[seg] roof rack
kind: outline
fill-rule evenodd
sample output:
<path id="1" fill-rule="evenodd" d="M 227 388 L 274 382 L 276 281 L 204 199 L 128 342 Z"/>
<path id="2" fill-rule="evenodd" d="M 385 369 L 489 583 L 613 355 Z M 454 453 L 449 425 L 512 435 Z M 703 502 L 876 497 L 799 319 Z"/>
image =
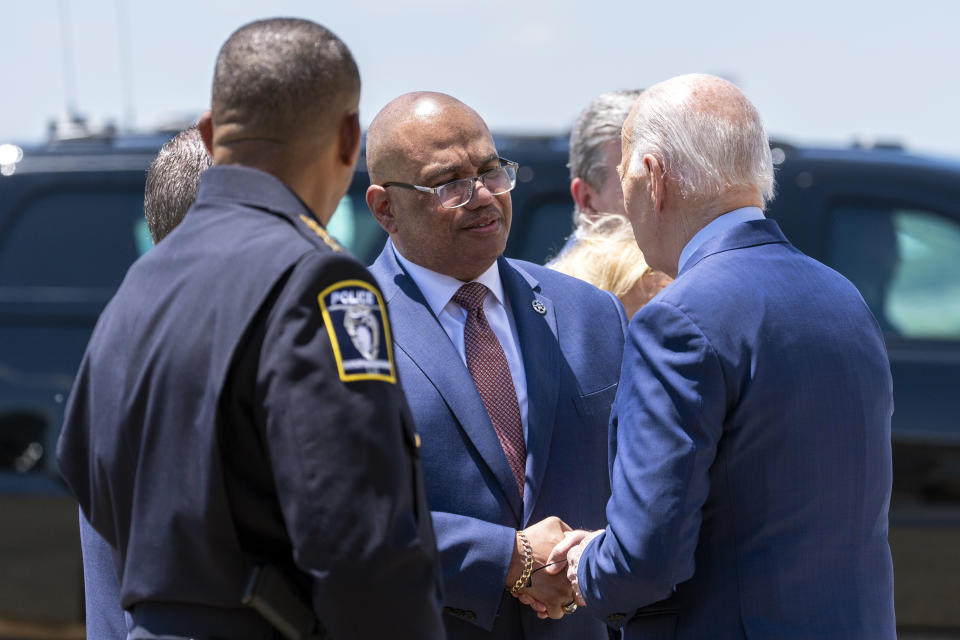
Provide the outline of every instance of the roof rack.
<path id="1" fill-rule="evenodd" d="M 859 137 L 852 142 L 851 147 L 858 149 L 867 149 L 888 150 L 905 151 L 905 146 L 900 140 L 865 137 Z"/>
<path id="2" fill-rule="evenodd" d="M 90 124 L 86 118 L 77 113 L 50 120 L 48 127 L 48 144 L 68 143 L 78 141 L 106 140 L 115 137 L 118 132 L 115 124 L 110 121 L 99 124 Z"/>

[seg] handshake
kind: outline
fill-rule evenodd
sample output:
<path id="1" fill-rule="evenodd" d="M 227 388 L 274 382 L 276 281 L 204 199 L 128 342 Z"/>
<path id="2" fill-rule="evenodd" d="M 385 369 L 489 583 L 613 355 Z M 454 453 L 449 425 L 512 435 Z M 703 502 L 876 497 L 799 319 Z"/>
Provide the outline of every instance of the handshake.
<path id="1" fill-rule="evenodd" d="M 565 613 L 573 613 L 578 606 L 585 606 L 577 581 L 577 565 L 583 549 L 589 541 L 603 531 L 573 530 L 558 517 L 551 516 L 517 533 L 516 544 L 508 572 L 506 588 L 523 603 L 531 607 L 541 619 L 549 617 L 555 619 L 562 618 Z"/>

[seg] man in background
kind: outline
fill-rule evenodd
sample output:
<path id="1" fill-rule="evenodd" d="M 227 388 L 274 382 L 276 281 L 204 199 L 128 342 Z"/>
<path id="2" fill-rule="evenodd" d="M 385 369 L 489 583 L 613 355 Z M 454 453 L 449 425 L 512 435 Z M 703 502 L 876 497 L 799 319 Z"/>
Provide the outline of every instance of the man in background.
<path id="1" fill-rule="evenodd" d="M 199 122 L 200 133 L 215 165 L 204 172 L 195 204 L 174 232 L 134 264 L 95 328 L 71 394 L 58 451 L 59 467 L 93 528 L 111 546 L 122 607 L 132 614 L 131 638 L 177 637 L 271 638 L 291 624 L 302 634 L 327 632 L 335 638 L 442 638 L 434 540 L 416 452 L 417 438 L 397 380 L 388 318 L 374 278 L 330 238 L 324 227 L 349 185 L 359 150 L 359 74 L 349 50 L 332 32 L 307 20 L 273 19 L 247 24 L 229 37 L 216 60 L 211 113 Z"/>
<path id="2" fill-rule="evenodd" d="M 570 190 L 575 204 L 573 232 L 558 255 L 548 263 L 549 267 L 591 283 L 618 296 L 630 317 L 656 294 L 671 282 L 671 278 L 649 266 L 634 239 L 632 229 L 625 215 L 622 192 L 617 168 L 621 159 L 621 129 L 632 105 L 641 94 L 641 90 L 623 90 L 603 93 L 593 100 L 579 115 L 571 131 L 569 145 Z"/>
<path id="3" fill-rule="evenodd" d="M 148 170 L 145 189 L 144 214 L 152 238 L 155 244 L 160 242 L 180 223 L 195 200 L 202 173 L 213 163 L 196 125 L 175 135 L 163 145 Z M 111 547 L 90 524 L 81 511 L 79 521 L 85 586 L 86 636 L 92 639 L 124 638 L 133 627 L 132 617 L 121 608 L 119 586 Z"/>
<path id="4" fill-rule="evenodd" d="M 571 131 L 569 145 L 570 191 L 575 204 L 573 225 L 577 227 L 582 219 L 592 220 L 604 214 L 624 214 L 623 196 L 617 171 L 621 156 L 621 131 L 623 123 L 636 99 L 642 94 L 641 90 L 620 90 L 601 93 L 580 113 Z"/>
<path id="5" fill-rule="evenodd" d="M 212 165 L 212 159 L 205 146 L 198 128 L 194 125 L 181 132 L 165 143 L 150 166 L 146 180 L 144 207 L 145 218 L 154 244 L 158 243 L 170 233 L 181 221 L 196 198 L 202 172 Z"/>
<path id="6" fill-rule="evenodd" d="M 589 613 L 625 629 L 624 638 L 780 638 L 895 639 L 892 562 L 887 537 L 891 474 L 892 379 L 881 331 L 856 288 L 836 272 L 797 251 L 762 210 L 773 194 L 773 168 L 768 140 L 757 110 L 733 84 L 716 77 L 697 74 L 673 78 L 646 90 L 633 107 L 623 132 L 622 184 L 626 208 L 638 243 L 650 264 L 677 280 L 637 313 L 630 325 L 621 386 L 613 411 L 616 444 L 605 530 L 571 533 L 554 554 L 568 559 L 566 569 Z"/>

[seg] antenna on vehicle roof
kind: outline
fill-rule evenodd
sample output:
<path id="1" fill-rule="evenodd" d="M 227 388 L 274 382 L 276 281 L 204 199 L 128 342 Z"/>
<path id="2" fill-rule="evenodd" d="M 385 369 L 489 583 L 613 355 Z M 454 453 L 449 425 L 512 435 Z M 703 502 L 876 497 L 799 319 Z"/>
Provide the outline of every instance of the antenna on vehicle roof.
<path id="1" fill-rule="evenodd" d="M 127 4 L 127 0 L 116 0 L 119 53 L 119 61 L 121 68 L 121 88 L 124 104 L 123 129 L 127 132 L 133 131 L 135 127 L 135 109 L 133 85 L 133 59 L 130 52 Z"/>
<path id="2" fill-rule="evenodd" d="M 69 0 L 58 0 L 60 30 L 60 38 L 64 87 L 65 112 L 58 117 L 51 119 L 48 124 L 49 142 L 55 143 L 96 138 L 107 139 L 117 134 L 116 127 L 111 121 L 89 123 L 85 117 L 78 112 L 77 100 L 76 75 Z M 127 105 L 127 115 L 132 122 L 132 100 Z M 118 24 L 123 22 L 120 13 L 123 8 L 118 0 Z M 125 43 L 121 37 L 121 58 L 129 57 L 123 55 Z M 118 27 L 123 30 L 123 23 Z M 121 59 L 121 65 L 125 64 Z"/>
<path id="3" fill-rule="evenodd" d="M 69 5 L 67 0 L 59 0 L 60 36 L 61 42 L 62 64 L 66 107 L 65 120 L 72 120 L 78 117 L 76 105 L 76 89 L 74 68 L 73 64 L 74 58 L 70 26 Z"/>

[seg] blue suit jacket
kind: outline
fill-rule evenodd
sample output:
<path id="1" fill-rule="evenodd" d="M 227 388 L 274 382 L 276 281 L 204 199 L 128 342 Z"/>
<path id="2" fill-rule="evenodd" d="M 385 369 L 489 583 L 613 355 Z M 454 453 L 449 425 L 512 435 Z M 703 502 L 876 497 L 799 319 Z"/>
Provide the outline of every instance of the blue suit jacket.
<path id="1" fill-rule="evenodd" d="M 893 579 L 887 536 L 891 472 L 890 420 L 893 408 L 891 376 L 881 333 L 857 290 L 844 277 L 792 248 L 772 219 L 743 223 L 711 239 L 694 254 L 678 278 L 635 316 L 630 326 L 620 388 L 614 405 L 615 455 L 611 470 L 612 496 L 607 507 L 608 529 L 586 547 L 577 575 L 590 611 L 616 625 L 627 623 L 625 638 L 894 638 Z"/>
<path id="2" fill-rule="evenodd" d="M 603 507 L 609 492 L 607 464 L 608 416 L 617 385 L 626 320 L 618 299 L 585 283 L 537 265 L 499 258 L 500 276 L 513 313 L 526 372 L 528 394 L 527 475 L 522 503 L 515 481 L 470 374 L 414 282 L 399 265 L 390 242 L 370 269 L 381 285 L 390 314 L 399 374 L 422 444 L 420 452 L 444 578 L 446 626 L 450 639 L 496 638 L 607 639 L 605 625 L 583 614 L 542 621 L 503 589 L 517 530 L 554 514 L 574 527 L 600 527 L 605 523 Z M 542 315 L 532 307 L 537 300 L 547 311 Z"/>

